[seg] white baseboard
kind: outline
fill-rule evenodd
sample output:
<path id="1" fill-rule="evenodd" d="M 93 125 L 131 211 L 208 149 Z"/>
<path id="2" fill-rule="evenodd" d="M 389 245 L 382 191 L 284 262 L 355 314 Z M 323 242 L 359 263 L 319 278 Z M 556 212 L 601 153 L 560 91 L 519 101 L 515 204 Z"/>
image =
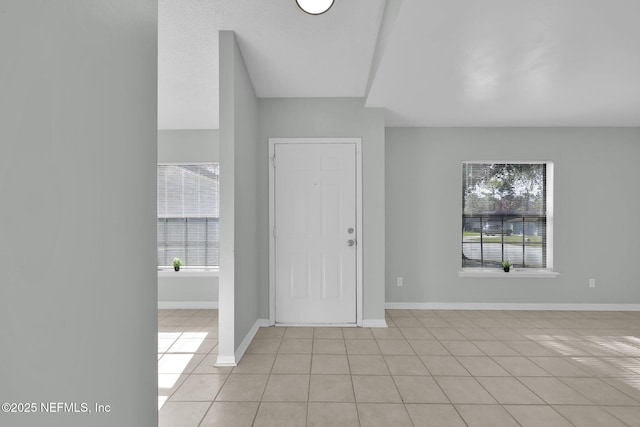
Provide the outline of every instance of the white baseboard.
<path id="1" fill-rule="evenodd" d="M 587 303 L 583 304 L 577 303 L 570 304 L 564 303 L 435 303 L 407 303 L 387 302 L 384 309 L 420 309 L 443 310 L 532 310 L 555 311 L 640 311 L 640 304 L 595 304 Z"/>
<path id="2" fill-rule="evenodd" d="M 256 321 L 236 350 L 235 353 L 235 360 L 237 364 L 240 361 L 249 345 L 260 327 L 269 327 L 269 319 L 257 319 Z"/>
<path id="3" fill-rule="evenodd" d="M 387 328 L 388 326 L 385 319 L 363 319 L 362 327 L 371 328 Z"/>
<path id="4" fill-rule="evenodd" d="M 158 308 L 161 309 L 218 309 L 219 305 L 218 301 L 158 301 Z"/>
<path id="5" fill-rule="evenodd" d="M 232 367 L 236 366 L 236 361 L 235 357 L 230 357 L 218 356 L 218 357 L 215 364 L 216 367 L 226 367 L 230 366 Z"/>

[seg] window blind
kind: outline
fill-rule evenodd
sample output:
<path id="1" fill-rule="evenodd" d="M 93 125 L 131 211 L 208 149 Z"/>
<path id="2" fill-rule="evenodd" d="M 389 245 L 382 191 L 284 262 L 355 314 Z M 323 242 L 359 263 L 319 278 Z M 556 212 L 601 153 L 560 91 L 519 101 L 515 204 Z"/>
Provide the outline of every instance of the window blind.
<path id="1" fill-rule="evenodd" d="M 157 225 L 158 267 L 171 266 L 173 258 L 177 257 L 181 259 L 184 267 L 210 267 L 219 266 L 219 165 L 214 163 L 205 164 L 168 164 L 158 165 L 157 186 L 158 221 Z"/>

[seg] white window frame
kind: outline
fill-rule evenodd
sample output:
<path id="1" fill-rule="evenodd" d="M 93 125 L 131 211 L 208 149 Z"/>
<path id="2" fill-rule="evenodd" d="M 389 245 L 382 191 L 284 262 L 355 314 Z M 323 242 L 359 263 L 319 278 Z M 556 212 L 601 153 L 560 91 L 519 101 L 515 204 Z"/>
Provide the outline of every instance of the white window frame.
<path id="1" fill-rule="evenodd" d="M 217 266 L 193 266 L 195 267 L 182 266 L 177 274 L 172 266 L 157 266 L 158 277 L 168 277 L 172 278 L 187 277 L 219 277 L 219 265 Z M 192 165 L 200 165 L 215 164 L 220 165 L 220 161 L 191 161 L 189 162 L 158 162 L 156 166 L 169 166 Z"/>
<path id="2" fill-rule="evenodd" d="M 546 186 L 545 190 L 546 204 L 546 237 L 547 243 L 545 248 L 547 264 L 546 268 L 534 269 L 536 268 L 518 269 L 512 268 L 510 272 L 506 273 L 498 269 L 483 268 L 461 267 L 457 275 L 462 278 L 498 278 L 502 279 L 525 278 L 554 278 L 560 275 L 554 269 L 554 166 L 554 162 L 547 160 L 542 161 L 538 160 L 497 160 L 466 160 L 461 163 L 466 164 L 471 164 L 475 163 L 482 164 L 546 164 Z M 461 213 L 464 205 L 460 205 Z M 462 188 L 462 181 L 459 187 Z"/>

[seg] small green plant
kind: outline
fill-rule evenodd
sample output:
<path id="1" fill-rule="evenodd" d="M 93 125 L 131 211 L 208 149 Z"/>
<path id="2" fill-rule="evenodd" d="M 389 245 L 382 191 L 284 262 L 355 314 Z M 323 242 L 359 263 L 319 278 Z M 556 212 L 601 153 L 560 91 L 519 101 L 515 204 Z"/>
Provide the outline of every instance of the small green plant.
<path id="1" fill-rule="evenodd" d="M 501 263 L 504 268 L 509 268 L 514 265 L 513 264 L 510 260 L 510 258 L 509 258 Z"/>
<path id="2" fill-rule="evenodd" d="M 180 268 L 178 267 L 182 266 L 182 262 L 180 258 L 177 257 L 173 259 L 173 264 L 174 268 Z"/>

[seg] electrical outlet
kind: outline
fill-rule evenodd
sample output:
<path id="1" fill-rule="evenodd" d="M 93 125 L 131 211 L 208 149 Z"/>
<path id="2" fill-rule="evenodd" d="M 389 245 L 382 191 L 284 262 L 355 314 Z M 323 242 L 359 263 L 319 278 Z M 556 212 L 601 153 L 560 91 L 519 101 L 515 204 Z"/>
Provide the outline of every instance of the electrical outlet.
<path id="1" fill-rule="evenodd" d="M 589 282 L 589 288 L 595 288 L 596 286 L 596 282 L 595 278 L 590 278 L 588 284 Z"/>
<path id="2" fill-rule="evenodd" d="M 396 282 L 396 286 L 400 287 L 403 286 L 403 278 L 401 277 L 397 277 Z"/>

